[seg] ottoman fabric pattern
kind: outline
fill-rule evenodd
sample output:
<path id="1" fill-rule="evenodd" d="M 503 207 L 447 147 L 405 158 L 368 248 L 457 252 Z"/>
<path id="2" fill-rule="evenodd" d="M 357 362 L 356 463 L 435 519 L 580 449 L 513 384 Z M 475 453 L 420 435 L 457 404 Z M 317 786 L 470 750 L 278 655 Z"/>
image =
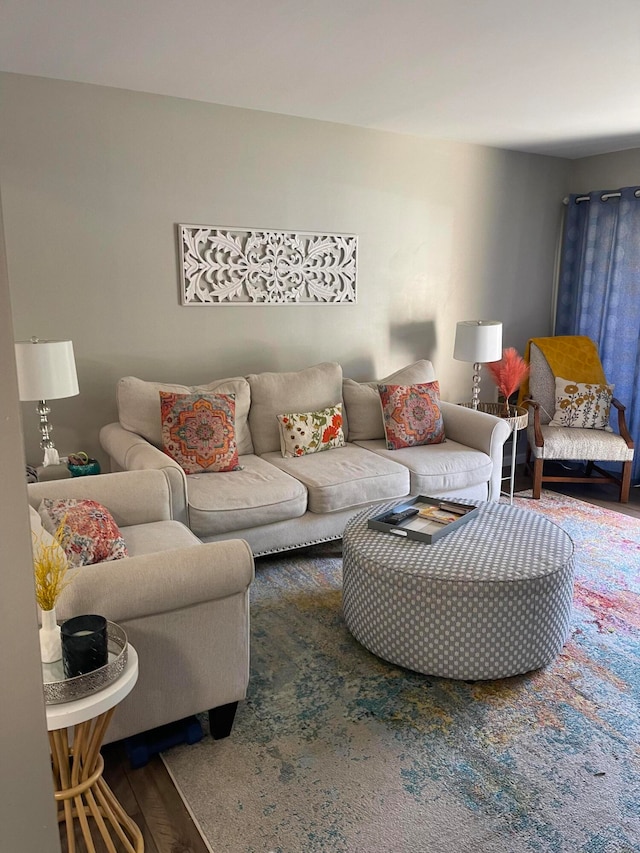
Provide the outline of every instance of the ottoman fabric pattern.
<path id="1" fill-rule="evenodd" d="M 568 636 L 573 588 L 573 543 L 564 531 L 540 515 L 503 504 L 482 503 L 479 516 L 433 545 L 395 537 L 366 527 L 368 518 L 385 510 L 383 505 L 366 509 L 348 523 L 343 540 L 343 609 L 349 631 L 371 652 L 395 664 L 426 674 L 469 680 L 495 679 L 523 673 L 550 663 L 559 652 Z"/>

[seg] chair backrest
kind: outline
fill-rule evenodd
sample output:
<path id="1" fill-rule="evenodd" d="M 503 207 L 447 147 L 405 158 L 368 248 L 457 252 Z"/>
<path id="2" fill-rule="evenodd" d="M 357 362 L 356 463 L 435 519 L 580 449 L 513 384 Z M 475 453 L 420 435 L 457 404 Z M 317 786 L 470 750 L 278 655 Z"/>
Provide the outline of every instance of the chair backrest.
<path id="1" fill-rule="evenodd" d="M 581 383 L 607 383 L 595 342 L 586 336 L 577 335 L 534 338 L 529 341 L 529 354 L 531 370 L 529 380 L 529 393 L 540 405 L 541 424 L 548 424 L 555 412 L 555 379 L 561 378 L 567 381 Z"/>
<path id="2" fill-rule="evenodd" d="M 540 406 L 540 421 L 542 425 L 547 425 L 551 420 L 555 411 L 555 377 L 543 353 L 535 343 L 531 342 L 529 355 L 530 361 L 529 389 L 531 396 Z"/>

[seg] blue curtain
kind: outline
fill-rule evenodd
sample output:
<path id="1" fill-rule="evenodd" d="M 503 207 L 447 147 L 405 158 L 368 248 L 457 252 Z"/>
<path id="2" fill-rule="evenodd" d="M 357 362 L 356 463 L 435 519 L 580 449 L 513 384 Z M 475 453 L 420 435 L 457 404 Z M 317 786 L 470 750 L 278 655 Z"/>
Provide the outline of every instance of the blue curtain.
<path id="1" fill-rule="evenodd" d="M 634 482 L 640 478 L 640 187 L 627 187 L 612 194 L 602 191 L 570 196 L 567 210 L 561 260 L 555 335 L 585 334 L 596 342 L 608 382 L 615 385 L 614 396 L 626 406 L 627 423 L 636 447 L 633 472 Z M 616 427 L 617 418 L 614 414 L 611 425 Z"/>

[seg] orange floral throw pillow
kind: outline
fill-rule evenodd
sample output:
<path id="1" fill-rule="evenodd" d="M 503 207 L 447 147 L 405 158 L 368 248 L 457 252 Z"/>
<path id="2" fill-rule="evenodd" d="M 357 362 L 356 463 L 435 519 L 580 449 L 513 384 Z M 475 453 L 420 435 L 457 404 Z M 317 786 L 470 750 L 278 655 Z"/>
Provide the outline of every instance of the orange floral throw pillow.
<path id="1" fill-rule="evenodd" d="M 444 424 L 440 406 L 439 387 L 438 380 L 427 383 L 412 385 L 377 385 L 382 407 L 387 449 L 395 450 L 407 447 L 445 442 Z"/>
<path id="2" fill-rule="evenodd" d="M 240 470 L 235 433 L 235 394 L 179 394 L 160 391 L 162 440 L 164 452 L 176 461 L 187 474 L 210 472 L 227 472 Z"/>
<path id="3" fill-rule="evenodd" d="M 41 501 L 38 511 L 44 528 L 53 536 L 63 520 L 62 540 L 64 549 L 70 564 L 75 567 L 120 559 L 128 556 L 126 544 L 116 523 L 108 509 L 96 501 L 85 499 L 52 499 L 46 498 Z"/>
<path id="4" fill-rule="evenodd" d="M 295 413 L 288 413 L 277 416 L 280 434 L 281 450 L 283 457 L 295 457 L 339 447 L 345 444 L 343 429 L 342 404 L 340 403 L 317 412 Z"/>

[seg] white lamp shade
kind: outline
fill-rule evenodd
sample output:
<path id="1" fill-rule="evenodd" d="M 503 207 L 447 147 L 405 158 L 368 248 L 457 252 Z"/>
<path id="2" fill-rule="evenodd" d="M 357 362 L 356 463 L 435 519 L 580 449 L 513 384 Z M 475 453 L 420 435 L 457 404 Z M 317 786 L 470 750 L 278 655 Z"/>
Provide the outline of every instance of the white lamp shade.
<path id="1" fill-rule="evenodd" d="M 21 401 L 48 400 L 70 397 L 79 394 L 75 362 L 72 341 L 23 341 L 15 343 L 16 361 L 19 395 Z"/>
<path id="2" fill-rule="evenodd" d="M 453 358 L 457 360 L 475 363 L 484 363 L 498 361 L 502 356 L 502 323 L 498 321 L 472 320 L 470 321 L 461 321 L 457 323 Z"/>

